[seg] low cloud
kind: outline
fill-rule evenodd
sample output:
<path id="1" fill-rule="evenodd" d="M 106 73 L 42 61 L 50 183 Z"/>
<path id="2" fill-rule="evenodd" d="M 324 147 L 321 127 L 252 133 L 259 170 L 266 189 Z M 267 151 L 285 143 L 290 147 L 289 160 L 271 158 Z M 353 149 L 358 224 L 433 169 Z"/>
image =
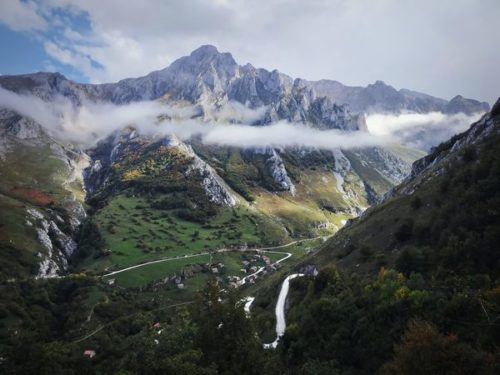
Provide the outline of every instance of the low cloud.
<path id="1" fill-rule="evenodd" d="M 124 106 L 118 106 L 111 104 L 100 104 L 92 102 L 88 102 L 81 106 L 75 106 L 67 98 L 59 97 L 50 102 L 46 102 L 37 97 L 17 94 L 0 87 L 0 106 L 12 110 L 37 122 L 45 128 L 50 134 L 56 138 L 82 144 L 89 144 L 107 135 L 113 131 L 134 124 L 140 128 L 145 127 L 157 121 L 158 116 L 165 115 L 172 117 L 186 114 L 184 109 L 174 110 L 169 107 L 158 102 L 148 102 L 134 103 Z"/>
<path id="2" fill-rule="evenodd" d="M 343 148 L 345 149 L 365 147 L 384 144 L 383 138 L 377 137 L 365 132 L 348 132 L 336 129 L 326 130 L 320 130 L 301 124 L 293 124 L 286 122 L 279 122 L 273 125 L 263 126 L 233 125 L 223 125 L 213 126 L 212 129 L 202 133 L 202 140 L 206 143 L 240 147 L 243 148 L 274 147 L 278 148 L 297 147 L 309 147 L 329 150 L 337 148 Z"/>
<path id="3" fill-rule="evenodd" d="M 155 130 L 155 134 L 176 134 L 181 140 L 187 140 L 195 136 L 200 137 L 203 143 L 213 145 L 230 146 L 242 148 L 255 148 L 268 147 L 279 148 L 302 147 L 330 150 L 338 148 L 348 149 L 353 148 L 359 148 L 385 144 L 385 137 L 377 137 L 365 132 L 348 132 L 336 129 L 326 130 L 319 130 L 303 124 L 298 124 L 281 121 L 267 126 L 256 126 L 239 124 L 217 123 L 213 122 L 205 123 L 196 122 L 191 120 L 161 123 L 154 128 L 148 128 L 147 131 Z"/>
<path id="4" fill-rule="evenodd" d="M 174 133 L 184 141 L 198 135 L 205 143 L 245 148 L 256 147 L 313 147 L 321 149 L 354 148 L 381 145 L 393 142 L 426 151 L 452 136 L 465 130 L 482 115 L 480 113 L 470 116 L 463 114 L 448 115 L 438 112 L 423 114 L 408 113 L 396 115 L 384 114 L 371 114 L 366 119 L 369 132 L 347 132 L 335 129 L 329 130 L 319 130 L 303 124 L 293 124 L 284 121 L 265 126 L 251 126 L 265 115 L 266 107 L 251 109 L 240 103 L 231 102 L 219 107 L 203 107 L 203 119 L 197 117 L 200 113 L 201 107 L 190 105 L 179 105 L 173 106 L 157 101 L 138 102 L 120 106 L 108 103 L 85 102 L 80 106 L 76 106 L 66 98 L 60 97 L 48 103 L 37 97 L 17 94 L 0 87 L 0 106 L 10 109 L 38 122 L 56 138 L 88 147 L 115 131 L 131 125 L 141 133 L 148 136 L 160 136 Z"/>
<path id="5" fill-rule="evenodd" d="M 374 135 L 393 138 L 395 142 L 414 148 L 426 151 L 451 137 L 468 129 L 470 125 L 481 117 L 482 113 L 470 115 L 460 114 L 449 115 L 438 112 L 432 112 L 425 114 L 409 113 L 396 115 L 384 114 L 374 114 L 367 116 L 366 120 L 369 132 Z"/>
<path id="6" fill-rule="evenodd" d="M 146 136 L 161 136 L 173 133 L 185 141 L 197 135 L 206 144 L 241 147 L 246 148 L 269 147 L 285 148 L 290 147 L 312 147 L 321 149 L 350 148 L 364 147 L 384 144 L 386 138 L 363 132 L 347 132 L 335 129 L 329 130 L 319 130 L 303 124 L 293 124 L 284 121 L 265 126 L 251 126 L 264 115 L 266 108 L 251 109 L 239 103 L 230 103 L 218 108 L 204 108 L 205 116 L 203 120 L 195 118 L 201 108 L 188 105 L 174 107 L 158 101 L 139 102 L 119 106 L 111 104 L 88 102 L 76 107 L 67 99 L 62 97 L 48 103 L 36 97 L 17 94 L 0 87 L 0 106 L 17 112 L 38 122 L 55 138 L 76 143 L 88 147 L 109 134 L 126 126 L 132 126 Z"/>
<path id="7" fill-rule="evenodd" d="M 267 109 L 266 105 L 255 109 L 252 109 L 246 106 L 241 103 L 232 101 L 225 104 L 219 108 L 212 107 L 208 111 L 210 119 L 220 122 L 233 122 L 245 124 L 252 124 L 263 118 L 263 117 Z"/>

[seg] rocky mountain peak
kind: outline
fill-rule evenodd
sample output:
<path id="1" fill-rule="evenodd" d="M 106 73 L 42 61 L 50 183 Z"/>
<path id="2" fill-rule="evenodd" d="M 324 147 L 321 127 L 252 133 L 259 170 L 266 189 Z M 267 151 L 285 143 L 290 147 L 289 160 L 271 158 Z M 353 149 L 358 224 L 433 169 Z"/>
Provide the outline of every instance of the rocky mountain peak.
<path id="1" fill-rule="evenodd" d="M 485 112 L 489 110 L 489 104 L 485 102 L 481 102 L 476 100 L 464 98 L 463 96 L 457 95 L 450 100 L 447 104 L 445 109 L 446 113 L 454 114 L 459 113 L 464 113 L 469 115 L 479 111 Z"/>
<path id="2" fill-rule="evenodd" d="M 209 45 L 203 45 L 195 50 L 188 56 L 181 57 L 177 60 L 167 69 L 174 68 L 186 68 L 193 73 L 203 73 L 210 68 L 214 68 L 218 71 L 226 71 L 234 74 L 238 66 L 232 55 L 226 52 L 224 53 L 219 52 L 215 46 Z"/>
<path id="3" fill-rule="evenodd" d="M 199 59 L 203 59 L 203 58 L 216 56 L 220 54 L 220 53 L 216 47 L 212 45 L 203 45 L 198 48 L 192 51 L 190 55 L 191 57 Z M 229 52 L 228 55 L 230 55 Z"/>

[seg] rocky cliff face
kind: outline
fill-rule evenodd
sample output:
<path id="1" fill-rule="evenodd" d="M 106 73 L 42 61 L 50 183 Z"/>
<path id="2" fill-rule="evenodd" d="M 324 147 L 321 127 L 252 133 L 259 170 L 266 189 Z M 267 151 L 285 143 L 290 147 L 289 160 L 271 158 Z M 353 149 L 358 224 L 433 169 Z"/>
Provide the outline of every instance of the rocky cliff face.
<path id="1" fill-rule="evenodd" d="M 61 230 L 57 223 L 64 225 L 65 223 L 64 219 L 50 211 L 42 213 L 35 208 L 27 209 L 27 217 L 26 221 L 27 225 L 35 228 L 38 240 L 44 251 L 37 252 L 37 256 L 40 260 L 37 277 L 44 278 L 56 277 L 67 269 L 69 259 L 77 250 L 77 244 L 71 237 L 74 233 L 70 230 L 67 234 Z"/>
<path id="2" fill-rule="evenodd" d="M 59 74 L 43 73 L 8 77 L 4 76 L 0 77 L 0 85 L 6 89 L 20 93 L 28 93 L 36 95 L 45 100 L 52 100 L 60 95 L 68 98 L 77 105 L 85 100 L 111 102 L 117 104 L 124 104 L 132 102 L 162 98 L 167 102 L 187 101 L 198 106 L 201 111 L 198 115 L 204 117 L 215 108 L 219 108 L 232 100 L 253 109 L 265 107 L 263 116 L 255 121 L 256 124 L 265 124 L 280 120 L 304 123 L 308 122 L 315 126 L 326 128 L 335 128 L 357 130 L 360 120 L 345 107 L 334 103 L 331 99 L 318 97 L 312 86 L 306 81 L 299 79 L 293 80 L 289 77 L 276 71 L 271 72 L 255 68 L 251 65 L 239 66 L 229 53 L 219 53 L 214 46 L 203 46 L 186 56 L 178 59 L 165 69 L 151 73 L 143 77 L 123 80 L 113 84 L 91 85 L 74 83 Z"/>
<path id="3" fill-rule="evenodd" d="M 192 158 L 191 164 L 186 171 L 185 174 L 187 178 L 193 173 L 197 173 L 202 179 L 201 184 L 208 199 L 215 204 L 232 207 L 238 204 L 239 200 L 224 181 L 211 166 L 197 155 L 190 146 L 183 145 L 186 150 L 187 148 L 187 155 Z"/>
<path id="4" fill-rule="evenodd" d="M 290 192 L 291 196 L 295 195 L 296 189 L 294 184 L 289 176 L 283 161 L 279 154 L 277 153 L 275 149 L 267 149 L 263 152 L 268 157 L 265 162 L 266 167 L 272 177 L 274 182 L 281 190 Z"/>
<path id="5" fill-rule="evenodd" d="M 19 252 L 25 252 L 35 255 L 32 270 L 39 277 L 55 277 L 67 268 L 69 259 L 78 248 L 73 238 L 80 223 L 86 215 L 83 205 L 84 194 L 82 171 L 89 161 L 85 153 L 58 142 L 47 134 L 40 124 L 11 111 L 0 110 L 0 227 L 3 233 L 0 237 L 0 246 L 11 246 Z"/>

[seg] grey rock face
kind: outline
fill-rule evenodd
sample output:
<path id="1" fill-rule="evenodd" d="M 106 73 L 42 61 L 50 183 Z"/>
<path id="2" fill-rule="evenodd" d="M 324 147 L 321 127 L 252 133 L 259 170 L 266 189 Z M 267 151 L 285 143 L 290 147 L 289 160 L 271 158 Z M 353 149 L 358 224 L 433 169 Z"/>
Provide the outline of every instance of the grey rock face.
<path id="1" fill-rule="evenodd" d="M 489 107 L 488 103 L 463 98 L 459 96 L 454 98 L 450 101 L 406 89 L 397 90 L 381 81 L 378 81 L 365 87 L 355 87 L 345 86 L 337 81 L 323 80 L 311 83 L 318 95 L 325 96 L 340 104 L 345 104 L 355 113 L 364 112 L 368 113 L 373 112 L 387 112 L 398 113 L 406 111 L 421 113 L 426 113 L 435 111 L 452 114 L 457 113 L 464 113 L 469 114 L 488 111 Z"/>
<path id="2" fill-rule="evenodd" d="M 489 110 L 489 106 L 488 103 L 480 102 L 476 100 L 463 98 L 462 96 L 458 95 L 451 100 L 447 103 L 444 109 L 445 113 L 451 114 L 462 113 L 469 115 L 479 112 L 485 112 Z"/>
<path id="3" fill-rule="evenodd" d="M 75 241 L 69 236 L 61 231 L 55 222 L 51 220 L 50 225 L 50 230 L 52 231 L 53 235 L 59 246 L 64 253 L 65 257 L 69 259 L 77 249 L 77 245 Z"/>
<path id="4" fill-rule="evenodd" d="M 230 192 L 229 188 L 212 167 L 200 158 L 192 151 L 193 163 L 186 172 L 186 176 L 188 176 L 192 173 L 197 172 L 202 178 L 202 185 L 208 198 L 213 202 L 220 205 L 229 206 L 234 206 L 240 201 Z"/>
<path id="5" fill-rule="evenodd" d="M 38 240 L 45 252 L 46 253 L 37 253 L 40 260 L 37 277 L 42 278 L 46 278 L 57 277 L 60 271 L 67 267 L 67 259 L 77 248 L 76 243 L 67 235 L 62 232 L 54 221 L 52 221 L 39 211 L 33 208 L 26 210 L 27 214 L 27 221 L 32 227 L 34 224 Z M 54 244 L 53 237 L 57 238 L 57 243 Z"/>
<path id="6" fill-rule="evenodd" d="M 266 161 L 266 165 L 269 170 L 274 181 L 282 190 L 289 191 L 292 196 L 296 194 L 296 188 L 289 176 L 287 172 L 283 161 L 278 153 L 273 149 L 271 149 L 267 152 L 271 155 Z"/>
<path id="7" fill-rule="evenodd" d="M 398 184 L 411 173 L 411 166 L 393 153 L 381 147 L 371 147 L 353 152 L 373 170 L 378 172 L 394 185 Z"/>
<path id="8" fill-rule="evenodd" d="M 31 119 L 24 117 L 12 111 L 4 109 L 0 109 L 0 138 L 11 137 L 19 140 L 23 140 L 35 142 L 42 141 L 41 137 L 45 135 L 40 125 Z"/>

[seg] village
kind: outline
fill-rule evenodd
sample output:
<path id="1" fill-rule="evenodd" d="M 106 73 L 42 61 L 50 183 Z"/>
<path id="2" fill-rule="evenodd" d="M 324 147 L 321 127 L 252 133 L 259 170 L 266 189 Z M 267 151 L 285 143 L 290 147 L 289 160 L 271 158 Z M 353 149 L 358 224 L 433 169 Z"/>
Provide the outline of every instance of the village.
<path id="1" fill-rule="evenodd" d="M 230 251 L 225 250 L 217 252 L 219 254 L 224 253 L 224 256 L 231 256 L 227 254 L 241 253 L 238 263 L 240 268 L 236 270 L 233 265 L 229 271 L 223 260 L 214 262 L 200 263 L 195 263 L 185 266 L 179 271 L 172 274 L 168 275 L 163 279 L 153 284 L 153 289 L 164 288 L 171 288 L 184 289 L 186 281 L 191 278 L 200 273 L 213 275 L 220 284 L 232 288 L 237 288 L 247 283 L 252 284 L 260 277 L 267 275 L 281 268 L 280 263 L 272 261 L 270 257 L 257 250 L 254 252 L 238 250 Z M 114 283 L 114 279 L 107 281 Z"/>

